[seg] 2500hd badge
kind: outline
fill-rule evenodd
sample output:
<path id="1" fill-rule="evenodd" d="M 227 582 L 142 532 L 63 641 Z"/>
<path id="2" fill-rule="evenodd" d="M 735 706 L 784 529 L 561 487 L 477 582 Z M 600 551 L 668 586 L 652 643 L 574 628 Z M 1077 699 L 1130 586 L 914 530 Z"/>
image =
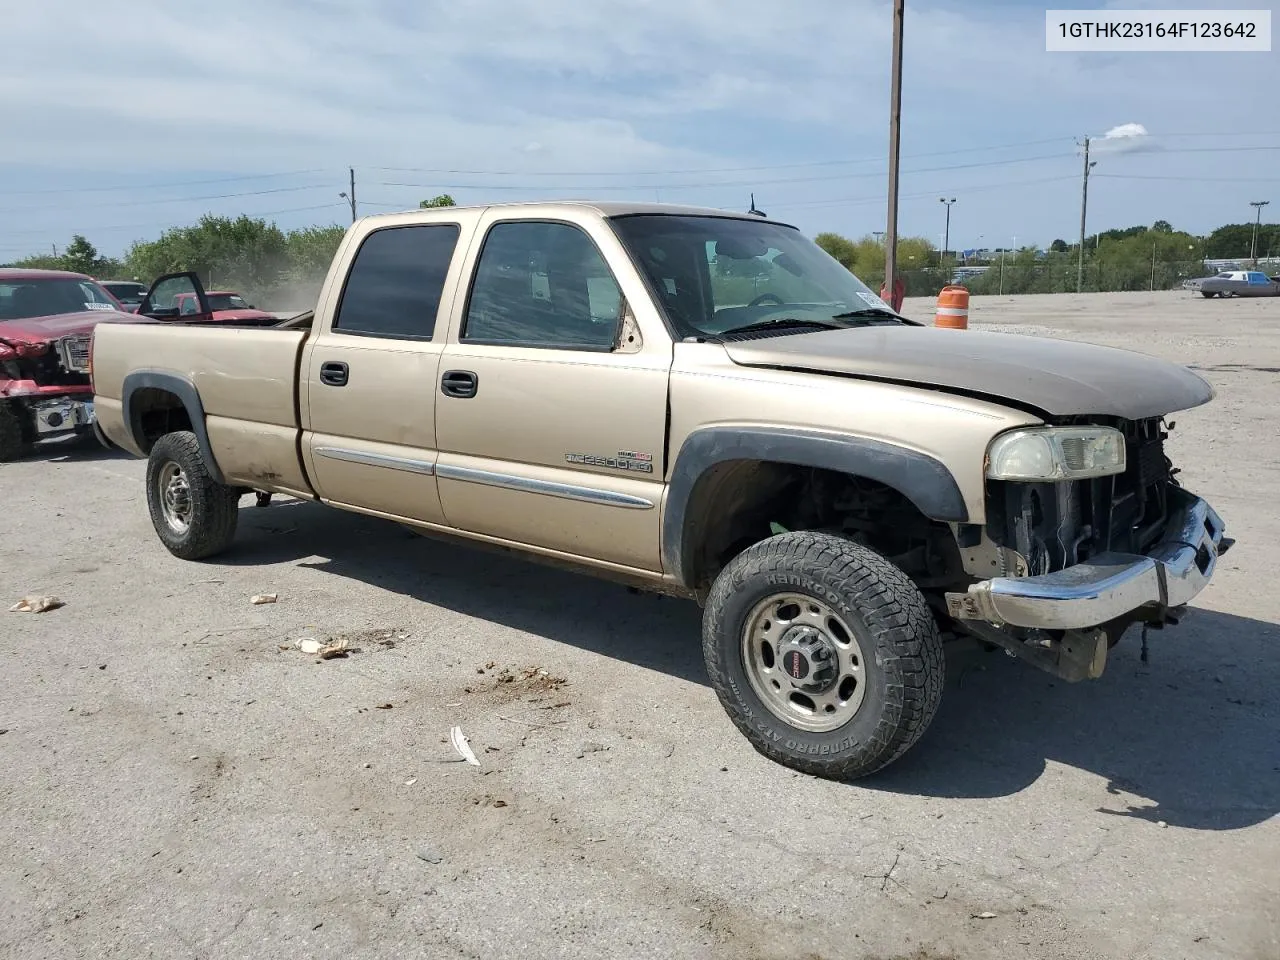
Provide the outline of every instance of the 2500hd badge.
<path id="1" fill-rule="evenodd" d="M 653 473 L 652 454 L 629 451 L 620 451 L 617 455 L 611 457 L 572 453 L 566 453 L 565 458 L 567 462 L 576 464 L 605 467 L 636 472 Z"/>

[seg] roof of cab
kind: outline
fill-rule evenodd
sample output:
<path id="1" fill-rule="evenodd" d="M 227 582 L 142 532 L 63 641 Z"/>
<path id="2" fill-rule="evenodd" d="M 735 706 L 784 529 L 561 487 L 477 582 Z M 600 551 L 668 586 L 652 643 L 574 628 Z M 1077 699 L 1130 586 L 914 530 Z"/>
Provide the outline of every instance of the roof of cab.
<path id="1" fill-rule="evenodd" d="M 555 201 L 530 201 L 487 204 L 461 205 L 452 207 L 410 208 L 403 211 L 374 214 L 361 219 L 376 220 L 403 217 L 406 213 L 444 214 L 451 210 L 545 210 L 559 208 L 589 209 L 606 218 L 636 215 L 705 216 L 755 221 L 759 220 L 789 226 L 784 222 L 768 216 L 716 208 L 657 203 L 613 201 L 559 200 Z"/>

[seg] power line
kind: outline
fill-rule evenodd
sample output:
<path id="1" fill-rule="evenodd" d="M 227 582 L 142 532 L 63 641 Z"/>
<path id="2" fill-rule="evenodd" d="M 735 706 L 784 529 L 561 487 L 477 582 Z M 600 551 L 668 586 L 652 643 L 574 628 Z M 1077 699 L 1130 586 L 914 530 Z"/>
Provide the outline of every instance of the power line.
<path id="1" fill-rule="evenodd" d="M 111 201 L 103 203 L 85 204 L 78 204 L 76 209 L 87 209 L 109 207 L 126 207 L 172 203 L 182 203 L 265 195 L 325 188 L 329 188 L 332 184 L 309 184 L 305 185 L 215 195 L 122 201 Z M 4 213 L 14 213 L 47 210 L 45 206 L 10 208 L 0 211 Z"/>
<path id="2" fill-rule="evenodd" d="M 90 227 L 73 227 L 73 232 L 87 236 L 122 230 L 149 229 L 159 227 L 163 230 L 180 229 L 180 226 L 149 221 L 145 223 L 123 224 L 113 224 Z M 308 212 L 346 206 L 345 202 L 336 200 L 324 204 L 296 207 L 269 211 L 247 212 L 242 215 L 254 218 L 268 217 L 300 212 Z M 28 231 L 15 233 L 6 231 L 4 237 L 34 236 L 39 237 L 56 235 L 62 232 L 55 228 L 35 231 Z"/>
<path id="3" fill-rule="evenodd" d="M 878 203 L 883 202 L 884 194 L 874 196 L 834 198 L 791 202 L 771 202 L 769 206 L 781 209 L 839 204 Z M 1000 183 L 972 186 L 962 188 L 965 194 L 1023 186 L 1076 180 L 1075 175 L 1065 175 L 1052 177 L 1017 181 L 1005 181 Z M 901 199 L 919 199 L 936 196 L 937 190 L 903 195 Z"/>
<path id="4" fill-rule="evenodd" d="M 883 177 L 884 170 L 852 174 L 835 174 L 813 177 L 713 181 L 678 183 L 618 184 L 594 186 L 592 190 L 650 190 L 656 187 L 664 190 L 822 182 Z M 527 191 L 538 190 L 578 189 L 578 187 L 547 186 L 444 183 L 424 183 L 393 181 L 379 181 L 378 186 L 422 189 Z M 1048 160 L 1063 160 L 1067 154 L 1052 154 L 945 166 L 902 171 L 904 175 L 990 167 Z"/>
<path id="5" fill-rule="evenodd" d="M 389 172 L 437 173 L 454 175 L 511 176 L 582 176 L 601 177 L 624 176 L 656 176 L 746 172 L 858 164 L 883 161 L 883 155 L 874 157 L 810 161 L 784 164 L 711 168 L 695 168 L 642 171 L 552 171 L 479 170 L 473 169 L 401 167 L 376 166 L 369 169 Z M 910 155 L 910 159 L 1007 149 L 1051 143 L 1067 142 L 1070 138 L 1057 137 L 1009 144 L 935 151 Z"/>
<path id="6" fill-rule="evenodd" d="M 1222 177 L 1149 175 L 1134 174 L 1130 175 L 1118 174 L 1093 174 L 1092 176 L 1098 178 L 1133 180 L 1148 180 L 1194 182 L 1237 183 L 1242 182 L 1252 183 L 1265 182 L 1280 182 L 1280 178 L 1270 177 L 1252 177 L 1244 176 Z"/>
<path id="7" fill-rule="evenodd" d="M 146 190 L 205 185 L 266 179 L 277 177 L 298 176 L 324 172 L 320 169 L 305 170 L 274 173 L 240 175 L 230 177 L 159 184 L 140 184 L 112 186 L 53 188 L 30 190 L 0 191 L 0 196 L 18 196 L 72 193 L 113 192 L 133 190 Z"/>

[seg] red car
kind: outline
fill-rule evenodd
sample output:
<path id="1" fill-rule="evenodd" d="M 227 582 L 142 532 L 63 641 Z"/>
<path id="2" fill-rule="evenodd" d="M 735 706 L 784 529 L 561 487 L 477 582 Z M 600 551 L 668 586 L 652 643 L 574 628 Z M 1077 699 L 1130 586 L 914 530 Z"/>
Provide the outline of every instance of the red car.
<path id="1" fill-rule="evenodd" d="M 14 460 L 38 439 L 51 435 L 92 430 L 93 406 L 89 374 L 91 333 L 100 322 L 138 322 L 141 318 L 129 313 L 96 281 L 87 276 L 70 272 L 0 267 L 0 461 Z"/>
<path id="2" fill-rule="evenodd" d="M 206 307 L 202 310 L 196 293 L 180 293 L 175 296 L 174 304 L 178 309 L 178 319 L 187 320 L 197 317 L 206 321 L 269 325 L 279 322 L 279 318 L 274 314 L 254 308 L 236 291 L 209 291 L 205 293 Z"/>

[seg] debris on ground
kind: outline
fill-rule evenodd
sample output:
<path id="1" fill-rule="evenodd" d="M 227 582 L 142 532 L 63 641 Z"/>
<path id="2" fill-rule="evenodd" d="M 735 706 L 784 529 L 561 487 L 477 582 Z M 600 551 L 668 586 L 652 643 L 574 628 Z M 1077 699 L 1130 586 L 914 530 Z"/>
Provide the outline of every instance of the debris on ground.
<path id="1" fill-rule="evenodd" d="M 998 914 L 988 911 L 972 914 L 971 915 L 971 919 L 987 920 L 996 918 Z"/>
<path id="2" fill-rule="evenodd" d="M 483 686 L 466 686 L 463 691 L 468 694 L 496 694 L 499 701 L 513 699 L 532 694 L 543 694 L 558 690 L 569 682 L 566 678 L 554 675 L 544 669 L 534 666 L 514 670 L 509 667 L 503 667 L 493 674 L 494 664 L 477 665 L 477 674 L 491 676 L 489 683 Z"/>
<path id="3" fill-rule="evenodd" d="M 388 710 L 393 709 L 393 705 L 390 703 L 386 703 L 377 705 L 376 709 L 383 710 Z"/>
<path id="4" fill-rule="evenodd" d="M 586 741 L 580 746 L 577 754 L 577 758 L 584 758 L 587 754 L 607 751 L 608 747 L 602 744 L 590 741 Z"/>
<path id="5" fill-rule="evenodd" d="M 313 655 L 319 653 L 324 645 L 314 638 L 310 637 L 304 637 L 295 642 L 303 654 Z"/>
<path id="6" fill-rule="evenodd" d="M 325 660 L 337 658 L 346 658 L 349 652 L 354 652 L 349 649 L 348 642 L 345 638 L 325 645 L 318 650 L 318 656 L 320 660 Z"/>
<path id="7" fill-rule="evenodd" d="M 44 596 L 36 595 L 30 595 L 24 597 L 9 608 L 9 612 L 19 612 L 40 613 L 60 608 L 66 604 L 56 596 L 48 595 Z"/>
<path id="8" fill-rule="evenodd" d="M 465 762 L 476 766 L 480 765 L 479 761 L 469 744 L 468 739 L 463 733 L 460 727 L 455 725 L 451 728 L 450 735 L 450 740 L 455 749 L 460 755 Z"/>
<path id="9" fill-rule="evenodd" d="M 252 605 L 257 605 L 272 604 L 277 603 L 278 595 L 273 593 L 271 594 L 259 594 L 252 597 L 250 601 Z"/>
<path id="10" fill-rule="evenodd" d="M 428 847 L 423 847 L 417 851 L 417 857 L 425 862 L 432 864 L 438 864 L 443 861 L 443 857 L 436 851 Z"/>

